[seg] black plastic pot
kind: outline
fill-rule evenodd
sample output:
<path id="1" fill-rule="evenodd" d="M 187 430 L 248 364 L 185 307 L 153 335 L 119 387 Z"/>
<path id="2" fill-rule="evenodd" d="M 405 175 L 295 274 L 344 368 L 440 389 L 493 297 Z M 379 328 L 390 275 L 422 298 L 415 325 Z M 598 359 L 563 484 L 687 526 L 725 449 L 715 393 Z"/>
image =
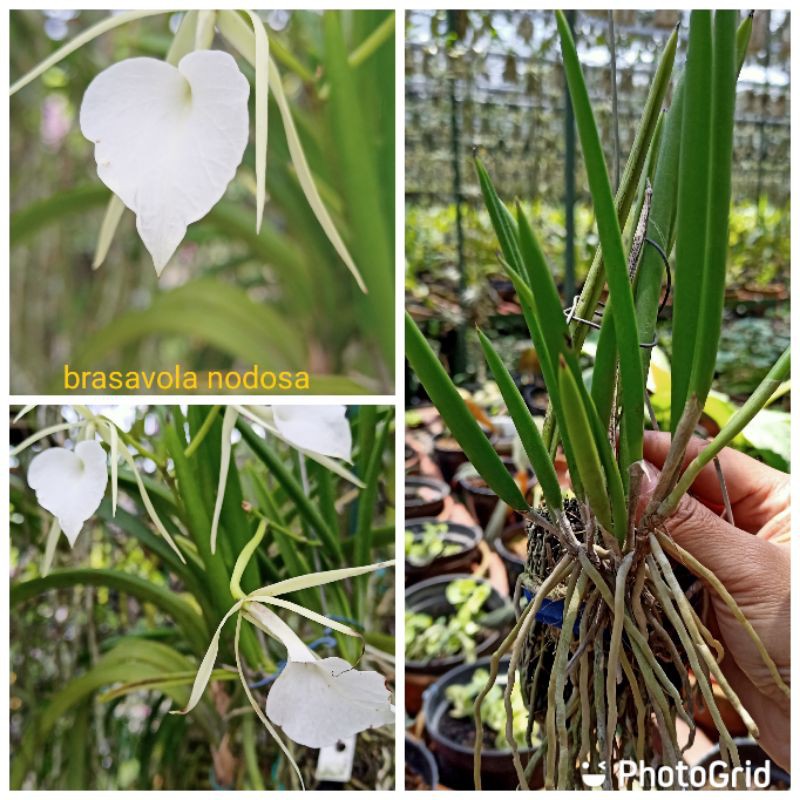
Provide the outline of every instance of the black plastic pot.
<path id="1" fill-rule="evenodd" d="M 465 505 L 472 516 L 484 530 L 488 525 L 498 501 L 498 497 L 486 484 L 480 476 L 470 475 L 457 479 L 458 486 Z M 516 467 L 512 459 L 502 459 L 510 473 L 516 474 Z M 535 477 L 530 473 L 528 490 L 535 484 Z"/>
<path id="2" fill-rule="evenodd" d="M 426 737 L 430 748 L 437 760 L 442 783 L 452 789 L 474 789 L 473 776 L 474 745 L 472 739 L 474 732 L 473 728 L 468 742 L 457 741 L 443 729 L 451 705 L 446 696 L 446 689 L 451 686 L 468 684 L 477 669 L 490 670 L 490 658 L 486 657 L 472 664 L 459 666 L 446 673 L 426 690 L 423 697 L 423 708 Z M 510 751 L 490 749 L 483 746 L 481 763 L 482 788 L 490 790 L 514 790 L 518 783 Z M 541 787 L 542 781 L 540 765 L 535 772 L 530 784 L 532 788 Z M 508 669 L 509 658 L 501 660 L 498 682 L 504 679 Z M 535 750 L 526 748 L 519 751 L 524 766 L 533 755 Z M 472 723 L 472 716 L 465 722 Z"/>
<path id="3" fill-rule="evenodd" d="M 435 517 L 443 511 L 445 498 L 450 494 L 450 487 L 443 482 L 432 478 L 417 476 L 407 476 L 405 482 L 405 512 L 406 518 Z M 431 496 L 425 498 L 419 495 L 423 489 Z"/>
<path id="4" fill-rule="evenodd" d="M 545 416 L 549 401 L 547 390 L 536 384 L 527 384 L 522 387 L 523 397 L 531 413 L 536 416 Z"/>
<path id="5" fill-rule="evenodd" d="M 467 461 L 467 457 L 456 440 L 448 434 L 438 434 L 433 441 L 433 460 L 437 465 L 442 475 L 443 480 L 448 484 L 452 484 L 453 478 L 459 466 Z"/>
<path id="6" fill-rule="evenodd" d="M 497 293 L 501 300 L 508 302 L 514 300 L 516 296 L 516 292 L 512 281 L 503 276 L 490 276 L 489 282 L 493 290 Z"/>
<path id="7" fill-rule="evenodd" d="M 790 774 L 772 762 L 766 754 L 755 741 L 745 736 L 732 740 L 738 751 L 741 764 L 745 766 L 749 760 L 752 769 L 764 766 L 768 760 L 770 761 L 769 776 L 771 789 L 789 789 L 791 784 Z M 696 762 L 694 766 L 701 766 L 707 768 L 712 762 L 724 760 L 721 756 L 718 743 L 704 756 Z"/>
<path id="8" fill-rule="evenodd" d="M 462 578 L 472 579 L 479 583 L 490 583 L 483 578 L 475 578 L 469 574 L 453 574 L 433 577 L 410 586 L 405 592 L 405 607 L 407 611 L 425 613 L 435 618 L 452 614 L 454 610 L 445 595 L 446 586 L 454 580 Z M 406 691 L 406 708 L 409 714 L 416 715 L 422 704 L 422 692 L 439 676 L 451 669 L 464 663 L 464 658 L 461 654 L 431 660 L 426 662 L 407 659 L 405 663 L 406 675 L 405 687 Z M 476 652 L 478 657 L 493 652 L 501 640 L 502 631 L 487 630 L 486 635 L 477 645 Z M 503 596 L 492 586 L 491 592 L 481 611 L 488 613 L 510 605 L 508 599 Z"/>
<path id="9" fill-rule="evenodd" d="M 415 475 L 419 473 L 421 459 L 420 454 L 407 444 L 405 446 L 405 475 Z"/>
<path id="10" fill-rule="evenodd" d="M 438 575 L 461 573 L 468 573 L 471 565 L 480 559 L 479 545 L 484 535 L 480 528 L 449 521 L 440 522 L 434 518 L 420 518 L 406 525 L 405 530 L 416 534 L 422 532 L 428 524 L 447 525 L 447 531 L 442 533 L 440 538 L 449 544 L 457 544 L 461 548 L 459 552 L 437 558 L 425 565 L 416 565 L 405 559 L 405 581 L 407 586 Z"/>
<path id="11" fill-rule="evenodd" d="M 413 772 L 430 789 L 436 789 L 439 783 L 439 777 L 438 766 L 434 757 L 424 743 L 406 734 L 405 739 L 405 755 L 406 773 Z M 423 787 L 409 786 L 406 779 L 406 789 L 417 789 L 424 790 Z"/>
<path id="12" fill-rule="evenodd" d="M 527 522 L 520 521 L 502 530 L 500 536 L 493 540 L 493 547 L 503 561 L 509 580 L 509 586 L 513 590 L 518 578 L 524 571 L 526 560 L 510 546 L 512 541 L 521 535 L 527 536 Z"/>

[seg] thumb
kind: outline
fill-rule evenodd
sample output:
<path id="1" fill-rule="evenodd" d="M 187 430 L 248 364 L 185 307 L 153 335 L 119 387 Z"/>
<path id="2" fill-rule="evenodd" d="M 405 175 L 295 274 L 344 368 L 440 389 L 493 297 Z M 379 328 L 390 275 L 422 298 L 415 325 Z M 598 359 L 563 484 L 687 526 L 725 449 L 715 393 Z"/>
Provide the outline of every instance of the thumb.
<path id="1" fill-rule="evenodd" d="M 773 553 L 768 543 L 732 525 L 690 495 L 685 494 L 672 514 L 662 524 L 676 543 L 713 572 L 731 592 L 752 587 L 753 580 L 762 569 L 766 578 L 773 568 L 772 559 Z M 640 519 L 652 497 L 660 476 L 660 471 L 649 462 L 641 461 L 642 477 L 640 487 L 640 495 L 637 505 L 637 520 Z"/>

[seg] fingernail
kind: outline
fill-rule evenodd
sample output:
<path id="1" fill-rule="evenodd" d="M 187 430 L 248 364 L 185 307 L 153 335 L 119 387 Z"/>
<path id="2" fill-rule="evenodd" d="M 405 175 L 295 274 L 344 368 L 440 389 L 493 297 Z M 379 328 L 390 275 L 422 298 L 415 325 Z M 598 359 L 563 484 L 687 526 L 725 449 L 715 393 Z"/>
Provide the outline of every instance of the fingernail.
<path id="1" fill-rule="evenodd" d="M 637 463 L 641 471 L 640 498 L 648 498 L 653 492 L 659 480 L 661 472 L 656 467 L 646 460 L 642 460 Z"/>

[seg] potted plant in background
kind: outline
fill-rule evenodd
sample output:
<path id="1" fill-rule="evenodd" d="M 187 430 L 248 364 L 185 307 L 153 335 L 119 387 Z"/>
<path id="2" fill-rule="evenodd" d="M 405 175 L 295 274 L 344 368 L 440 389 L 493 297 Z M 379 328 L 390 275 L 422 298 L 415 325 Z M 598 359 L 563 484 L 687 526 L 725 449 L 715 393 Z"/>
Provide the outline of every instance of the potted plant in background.
<path id="1" fill-rule="evenodd" d="M 489 676 L 490 660 L 487 656 L 475 662 L 456 667 L 445 674 L 425 691 L 423 711 L 426 736 L 437 756 L 443 781 L 453 789 L 473 789 L 472 766 L 476 736 L 473 720 L 475 705 Z M 540 759 L 534 758 L 542 743 L 539 726 L 534 723 L 528 725 L 529 720 L 519 683 L 511 694 L 512 717 L 507 716 L 503 693 L 503 681 L 502 677 L 483 700 L 483 716 L 485 747 L 482 762 L 482 779 L 497 789 L 513 789 L 517 783 L 509 734 L 513 739 L 524 765 L 531 764 L 532 773 Z M 533 785 L 540 788 L 541 769 Z"/>
<path id="2" fill-rule="evenodd" d="M 501 632 L 484 624 L 483 620 L 491 614 L 508 608 L 508 601 L 487 580 L 466 575 L 442 575 L 425 580 L 408 588 L 405 594 L 405 625 L 406 709 L 411 714 L 417 714 L 422 704 L 422 692 L 439 676 L 456 666 L 474 661 L 479 657 L 491 653 L 501 640 Z"/>
<path id="3" fill-rule="evenodd" d="M 407 585 L 438 575 L 468 572 L 471 565 L 480 559 L 479 545 L 482 539 L 482 532 L 478 527 L 466 525 L 452 521 L 442 521 L 422 518 L 414 521 L 406 526 L 405 537 L 405 573 Z"/>

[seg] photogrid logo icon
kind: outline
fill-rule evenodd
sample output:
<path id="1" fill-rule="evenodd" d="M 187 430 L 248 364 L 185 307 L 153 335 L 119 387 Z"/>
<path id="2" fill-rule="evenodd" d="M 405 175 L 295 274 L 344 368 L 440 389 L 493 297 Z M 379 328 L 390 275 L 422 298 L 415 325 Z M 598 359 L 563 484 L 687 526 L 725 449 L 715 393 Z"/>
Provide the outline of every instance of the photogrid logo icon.
<path id="1" fill-rule="evenodd" d="M 583 771 L 581 775 L 583 783 L 587 788 L 598 788 L 603 784 L 605 777 L 606 761 L 600 761 L 597 768 L 603 771 L 597 773 L 591 772 L 586 772 L 591 766 L 589 762 L 583 762 L 580 767 Z"/>

